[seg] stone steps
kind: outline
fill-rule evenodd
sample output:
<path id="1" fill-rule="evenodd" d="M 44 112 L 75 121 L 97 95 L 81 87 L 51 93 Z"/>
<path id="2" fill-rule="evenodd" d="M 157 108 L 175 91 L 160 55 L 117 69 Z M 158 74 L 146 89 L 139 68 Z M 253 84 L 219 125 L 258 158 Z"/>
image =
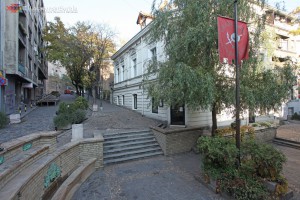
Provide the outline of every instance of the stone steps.
<path id="1" fill-rule="evenodd" d="M 288 147 L 298 149 L 300 149 L 300 142 L 298 142 L 294 141 L 281 138 L 275 137 L 277 138 L 273 139 L 273 143 L 279 145 Z"/>
<path id="2" fill-rule="evenodd" d="M 109 164 L 113 164 L 120 163 L 128 161 L 141 159 L 155 156 L 162 155 L 163 155 L 163 152 L 156 152 L 154 153 L 149 153 L 141 155 L 137 155 L 129 156 L 121 158 L 108 160 L 104 160 L 104 164 L 108 165 Z"/>
<path id="3" fill-rule="evenodd" d="M 137 138 L 143 136 L 153 136 L 148 132 L 144 132 L 146 133 L 136 134 L 138 133 L 126 134 L 116 134 L 113 136 L 104 136 L 105 140 L 108 141 L 125 139 L 132 138 Z"/>
<path id="4" fill-rule="evenodd" d="M 104 138 L 108 138 L 112 137 L 121 136 L 135 135 L 145 133 L 149 134 L 150 129 L 143 129 L 141 130 L 132 130 L 125 132 L 121 131 L 117 132 L 116 131 L 112 132 L 108 132 L 104 134 Z"/>
<path id="5" fill-rule="evenodd" d="M 118 148 L 113 149 L 109 149 L 105 151 L 106 155 L 108 155 L 114 153 L 120 153 L 126 151 L 126 152 L 140 150 L 140 149 L 144 149 L 146 147 L 158 147 L 160 148 L 159 144 L 156 143 L 156 142 L 152 142 L 148 144 L 141 143 L 141 145 L 137 144 L 132 146 L 128 146 L 122 147 L 122 146 Z"/>
<path id="6" fill-rule="evenodd" d="M 140 159 L 153 156 L 164 155 L 161 149 L 154 136 L 150 130 L 143 130 L 141 131 L 134 131 L 117 133 L 109 134 L 104 135 L 104 164 L 111 164 L 123 162 L 133 160 Z"/>
<path id="7" fill-rule="evenodd" d="M 146 135 L 148 136 L 136 136 L 132 138 L 121 139 L 117 139 L 106 141 L 105 139 L 105 145 L 109 146 L 110 145 L 122 144 L 127 143 L 133 142 L 144 141 L 152 140 L 155 141 L 155 138 L 152 136 Z"/>

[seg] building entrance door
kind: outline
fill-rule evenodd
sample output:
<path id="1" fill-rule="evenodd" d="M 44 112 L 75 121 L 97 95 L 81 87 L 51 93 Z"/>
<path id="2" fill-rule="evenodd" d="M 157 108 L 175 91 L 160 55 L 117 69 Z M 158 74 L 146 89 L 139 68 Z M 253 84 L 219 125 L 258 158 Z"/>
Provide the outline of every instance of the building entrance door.
<path id="1" fill-rule="evenodd" d="M 185 125 L 185 112 L 184 105 L 174 105 L 176 106 L 171 106 L 170 113 L 171 111 L 171 125 Z"/>

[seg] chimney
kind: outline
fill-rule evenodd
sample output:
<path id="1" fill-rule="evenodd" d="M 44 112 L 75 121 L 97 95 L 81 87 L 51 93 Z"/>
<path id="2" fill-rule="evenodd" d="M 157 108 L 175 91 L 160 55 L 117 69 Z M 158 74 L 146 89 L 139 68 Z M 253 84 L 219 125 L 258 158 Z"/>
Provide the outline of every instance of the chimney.
<path id="1" fill-rule="evenodd" d="M 153 20 L 153 16 L 150 14 L 145 13 L 143 12 L 139 12 L 138 18 L 136 23 L 140 25 L 142 30 L 144 28 Z"/>

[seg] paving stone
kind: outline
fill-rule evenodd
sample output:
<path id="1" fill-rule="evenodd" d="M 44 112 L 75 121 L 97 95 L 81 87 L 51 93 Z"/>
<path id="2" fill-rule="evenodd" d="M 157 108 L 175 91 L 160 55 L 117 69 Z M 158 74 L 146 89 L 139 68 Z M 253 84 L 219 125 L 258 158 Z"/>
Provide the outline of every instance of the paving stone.
<path id="1" fill-rule="evenodd" d="M 103 193 L 104 187 L 111 192 L 109 199 L 139 199 L 144 200 L 153 199 L 157 200 L 190 199 L 222 199 L 221 197 L 208 189 L 193 178 L 195 173 L 200 173 L 199 155 L 195 155 L 194 153 L 187 153 L 169 157 L 162 156 L 136 161 L 108 166 L 101 170 L 97 171 L 84 183 L 80 187 L 73 197 L 73 200 L 86 199 L 92 199 L 95 192 L 95 188 L 97 188 L 99 199 L 107 198 L 107 193 Z M 187 170 L 182 165 L 178 167 L 178 160 L 185 160 L 183 159 L 194 160 L 194 165 L 198 166 L 197 172 Z M 188 161 L 185 165 L 191 164 Z M 88 189 L 89 187 L 94 189 L 92 190 Z"/>
<path id="2" fill-rule="evenodd" d="M 23 121 L 19 124 L 11 124 L 4 128 L 5 129 L 0 129 L 0 144 L 7 141 L 20 137 L 30 134 L 39 132 L 44 131 L 53 131 L 54 129 L 53 118 L 58 108 L 58 106 L 44 106 L 40 107 L 37 107 L 33 109 L 28 108 L 29 110 L 25 113 L 24 111 L 21 116 Z M 62 95 L 61 98 L 61 102 L 70 102 L 74 101 L 75 97 L 76 96 L 70 95 Z"/>

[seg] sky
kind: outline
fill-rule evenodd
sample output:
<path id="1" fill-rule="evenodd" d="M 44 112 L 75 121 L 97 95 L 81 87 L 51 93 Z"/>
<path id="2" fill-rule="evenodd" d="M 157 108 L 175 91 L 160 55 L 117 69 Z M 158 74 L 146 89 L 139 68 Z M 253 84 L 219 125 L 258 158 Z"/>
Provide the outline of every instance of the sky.
<path id="1" fill-rule="evenodd" d="M 127 41 L 133 37 L 137 33 L 141 30 L 139 25 L 135 24 L 139 13 L 141 11 L 150 13 L 152 4 L 152 0 L 44 0 L 44 4 L 46 9 L 46 14 L 47 20 L 52 21 L 55 16 L 59 16 L 66 25 L 70 26 L 74 24 L 78 21 L 87 21 L 95 23 L 108 24 L 117 34 L 117 41 L 122 43 Z M 298 6 L 300 6 L 300 0 L 285 0 L 285 7 L 288 13 L 289 12 Z M 282 2 L 282 0 L 268 0 L 270 5 L 275 5 L 275 2 Z M 65 11 L 67 13 L 62 13 Z"/>

